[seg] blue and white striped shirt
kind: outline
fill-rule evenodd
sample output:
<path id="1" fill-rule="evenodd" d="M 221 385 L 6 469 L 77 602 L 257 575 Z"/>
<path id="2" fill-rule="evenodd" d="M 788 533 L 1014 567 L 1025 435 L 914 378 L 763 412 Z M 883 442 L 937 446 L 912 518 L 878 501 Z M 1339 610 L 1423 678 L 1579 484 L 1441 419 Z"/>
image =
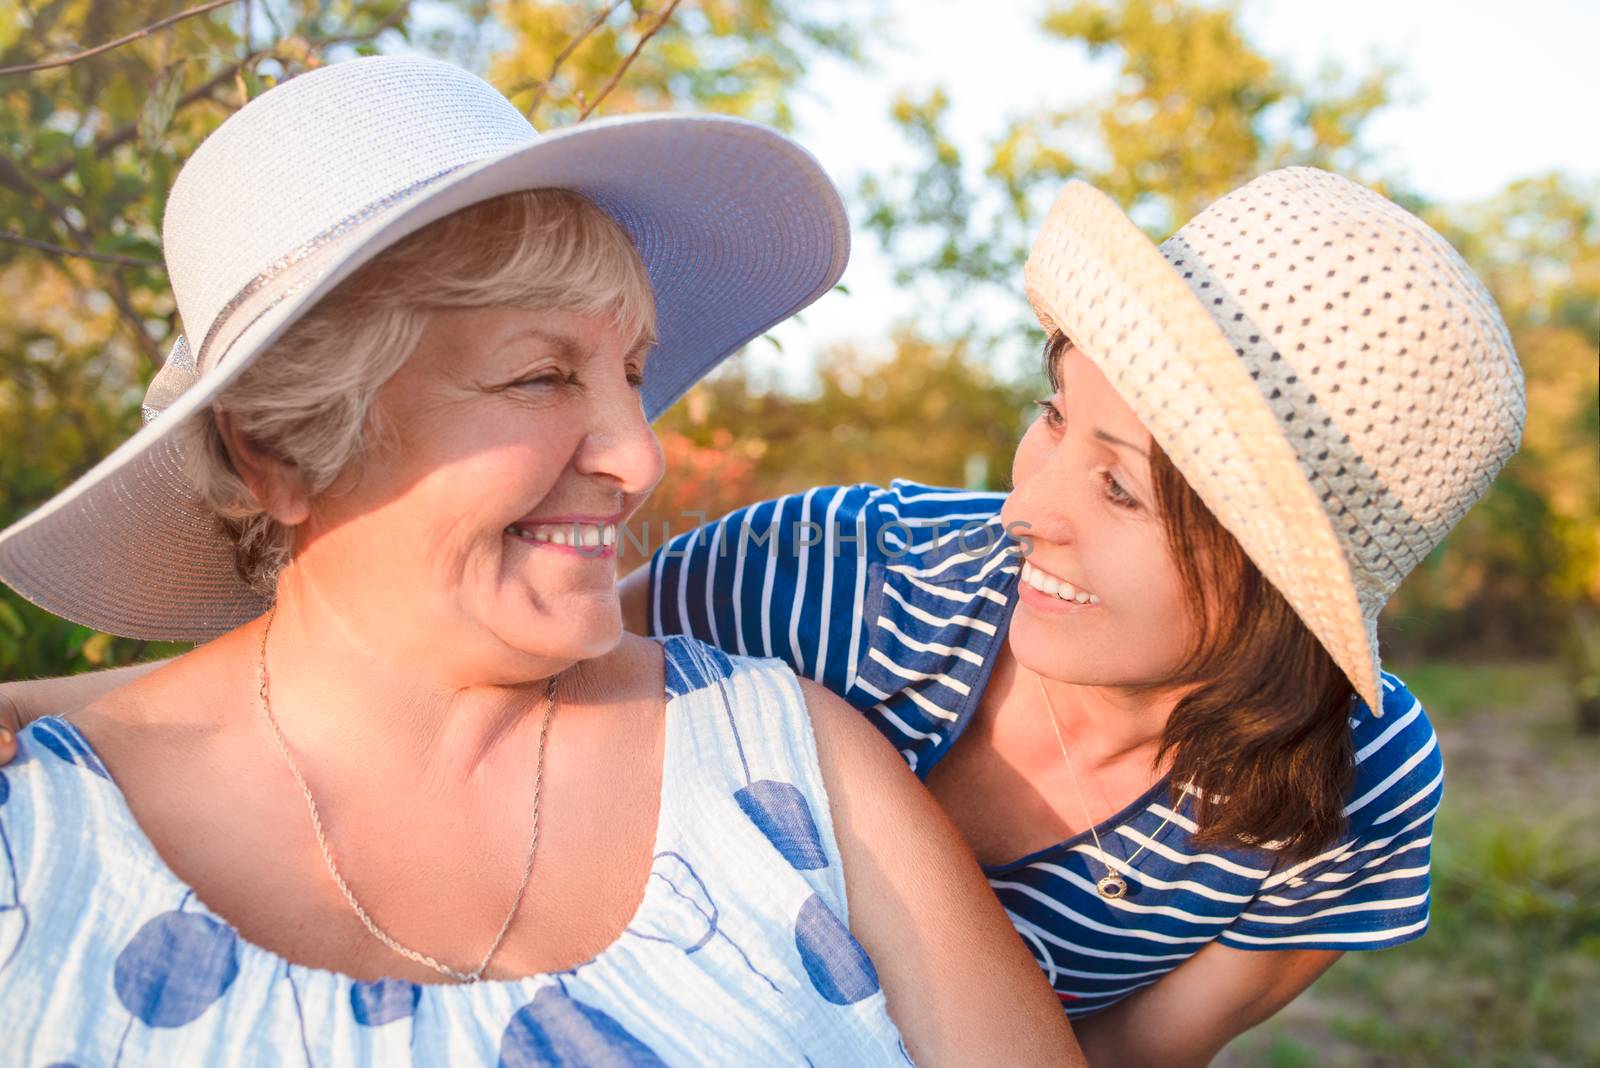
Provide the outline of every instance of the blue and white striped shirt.
<path id="1" fill-rule="evenodd" d="M 779 657 L 860 708 L 923 779 L 957 740 L 978 705 L 1009 623 L 1021 563 L 999 517 L 1005 494 L 944 489 L 898 480 L 889 486 L 821 487 L 749 506 L 666 543 L 650 563 L 650 625 L 656 634 L 686 633 L 738 654 Z M 1088 832 L 986 871 L 991 885 L 1071 1016 L 1092 1013 L 1153 982 L 1214 940 L 1239 949 L 1372 949 L 1418 938 L 1428 926 L 1431 829 L 1442 791 L 1442 762 L 1430 720 L 1400 680 L 1385 672 L 1383 718 L 1355 700 L 1349 719 L 1358 764 L 1345 839 L 1308 862 L 1288 863 L 1260 848 L 1198 849 L 1192 846 L 1194 800 L 1186 794 L 1174 811 L 1165 779 L 1096 829 L 1107 854 L 1100 856 Z M 1094 883 L 1109 865 L 1129 884 L 1128 896 L 1112 902 L 1097 895 Z"/>

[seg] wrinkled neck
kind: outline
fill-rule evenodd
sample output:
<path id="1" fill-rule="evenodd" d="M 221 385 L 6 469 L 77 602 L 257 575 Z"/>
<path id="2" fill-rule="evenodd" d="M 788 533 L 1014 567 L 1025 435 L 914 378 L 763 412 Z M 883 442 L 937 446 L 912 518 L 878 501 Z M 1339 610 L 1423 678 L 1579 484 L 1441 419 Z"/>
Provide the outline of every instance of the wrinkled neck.
<path id="1" fill-rule="evenodd" d="M 520 757 L 541 724 L 551 675 L 558 673 L 557 696 L 573 665 L 552 663 L 544 674 L 518 680 L 471 681 L 446 655 L 407 658 L 353 627 L 343 615 L 303 583 L 283 582 L 275 609 L 248 629 L 251 689 L 258 685 L 265 637 L 266 697 L 287 743 L 309 780 L 314 769 L 345 782 L 383 784 L 439 793 L 484 774 L 508 750 Z"/>

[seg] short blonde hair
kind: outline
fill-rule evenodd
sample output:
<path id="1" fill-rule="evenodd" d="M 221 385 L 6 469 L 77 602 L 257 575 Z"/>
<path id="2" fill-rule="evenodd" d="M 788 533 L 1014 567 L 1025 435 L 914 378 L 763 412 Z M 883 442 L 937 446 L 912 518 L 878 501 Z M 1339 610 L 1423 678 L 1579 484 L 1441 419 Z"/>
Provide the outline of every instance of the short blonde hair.
<path id="1" fill-rule="evenodd" d="M 270 597 L 294 549 L 294 530 L 269 516 L 236 471 L 218 429 L 216 412 L 225 411 L 240 434 L 296 472 L 304 492 L 314 497 L 327 491 L 365 456 L 381 429 L 376 394 L 414 352 L 430 311 L 503 305 L 611 316 L 634 344 L 654 338 L 655 301 L 645 266 L 624 230 L 607 214 L 578 193 L 551 189 L 512 194 L 486 201 L 436 221 L 382 253 L 325 297 L 223 392 L 214 406 L 199 413 L 180 431 L 187 472 L 203 504 L 216 513 L 234 544 L 238 572 L 252 587 Z"/>

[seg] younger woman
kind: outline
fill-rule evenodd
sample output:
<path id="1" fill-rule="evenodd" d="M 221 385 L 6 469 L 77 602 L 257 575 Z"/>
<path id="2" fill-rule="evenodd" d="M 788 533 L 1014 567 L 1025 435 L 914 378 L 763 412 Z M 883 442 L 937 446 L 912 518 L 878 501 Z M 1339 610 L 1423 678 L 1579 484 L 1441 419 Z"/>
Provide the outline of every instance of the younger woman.
<path id="1" fill-rule="evenodd" d="M 753 505 L 670 543 L 623 585 L 630 625 L 647 633 L 687 633 L 734 652 L 776 656 L 845 697 L 891 740 L 956 823 L 1069 1014 L 1092 1064 L 1202 1064 L 1233 1037 L 1288 1003 L 1344 951 L 1388 947 L 1420 936 L 1428 924 L 1430 831 L 1443 786 L 1440 753 L 1422 704 L 1379 663 L 1375 621 L 1388 596 L 1480 496 L 1518 445 L 1525 409 L 1522 377 L 1504 325 L 1488 295 L 1454 251 L 1421 221 L 1373 192 L 1326 172 L 1299 168 L 1268 173 L 1211 206 L 1157 248 L 1103 194 L 1074 182 L 1045 221 L 1026 268 L 1027 293 L 1049 337 L 1044 365 L 1051 387 L 1016 451 L 1010 494 L 965 492 L 909 483 L 820 488 Z"/>

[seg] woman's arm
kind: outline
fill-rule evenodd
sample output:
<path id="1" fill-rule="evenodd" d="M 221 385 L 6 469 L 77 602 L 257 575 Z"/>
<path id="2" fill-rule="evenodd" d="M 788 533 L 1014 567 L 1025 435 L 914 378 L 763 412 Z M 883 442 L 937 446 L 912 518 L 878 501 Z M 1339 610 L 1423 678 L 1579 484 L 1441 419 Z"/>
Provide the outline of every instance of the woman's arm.
<path id="1" fill-rule="evenodd" d="M 46 679 L 0 683 L 0 763 L 9 763 L 16 755 L 15 733 L 40 716 L 75 710 L 161 666 L 166 661 L 156 661 L 78 675 Z"/>
<path id="2" fill-rule="evenodd" d="M 653 553 L 645 580 L 648 601 L 644 617 L 645 634 L 686 634 L 732 653 L 782 659 L 801 677 L 812 677 L 848 699 L 855 680 L 846 646 L 852 641 L 853 628 L 821 625 L 824 613 L 836 621 L 853 617 L 858 588 L 870 584 L 873 565 L 884 555 L 879 546 L 886 489 L 858 483 L 850 486 L 821 486 L 744 506 L 700 527 L 672 536 Z"/>
<path id="3" fill-rule="evenodd" d="M 818 684 L 802 678 L 846 879 L 850 928 L 874 962 L 893 1018 L 917 1064 L 1081 1065 L 1085 1063 L 1057 999 L 1011 925 L 954 826 L 884 738 L 848 704 Z"/>
<path id="4" fill-rule="evenodd" d="M 1089 1064 L 1133 1068 L 1186 1068 L 1206 1065 L 1233 1038 L 1275 1014 L 1302 992 L 1340 957 L 1339 952 L 1322 950 L 1251 951 L 1213 942 L 1156 983 L 1073 1025 Z"/>

